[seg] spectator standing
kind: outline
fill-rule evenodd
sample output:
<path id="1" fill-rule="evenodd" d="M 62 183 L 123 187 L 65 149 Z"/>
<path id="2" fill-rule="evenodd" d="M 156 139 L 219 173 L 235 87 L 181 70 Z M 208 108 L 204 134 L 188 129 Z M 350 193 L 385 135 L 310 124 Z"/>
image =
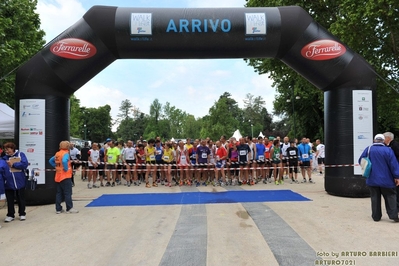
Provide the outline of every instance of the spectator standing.
<path id="1" fill-rule="evenodd" d="M 18 211 L 20 220 L 23 221 L 26 219 L 25 204 L 25 194 L 26 178 L 25 173 L 28 166 L 28 161 L 24 153 L 17 151 L 15 144 L 11 142 L 6 142 L 3 147 L 4 147 L 5 154 L 3 158 L 6 162 L 11 171 L 4 171 L 4 177 L 5 184 L 4 184 L 6 199 L 7 197 L 7 205 L 8 209 L 6 217 L 4 222 L 10 222 L 14 220 L 15 216 L 15 208 L 14 203 L 17 199 L 18 207 Z"/>
<path id="2" fill-rule="evenodd" d="M 384 142 L 386 146 L 390 147 L 394 153 L 395 156 L 398 162 L 399 162 L 399 144 L 398 142 L 394 140 L 394 134 L 390 132 L 386 132 L 383 134 L 385 138 Z M 397 207 L 399 211 L 399 186 L 396 187 L 397 195 Z"/>
<path id="3" fill-rule="evenodd" d="M 372 164 L 372 170 L 368 179 L 366 179 L 366 183 L 370 190 L 372 214 L 372 219 L 377 222 L 381 219 L 382 215 L 381 204 L 381 196 L 383 196 L 387 213 L 390 219 L 391 219 L 395 222 L 399 222 L 396 200 L 396 188 L 399 184 L 399 165 L 397 160 L 393 151 L 384 145 L 385 136 L 381 134 L 377 134 L 374 138 L 374 144 L 366 148 L 361 155 L 358 161 L 360 164 L 361 159 L 368 156 Z"/>
<path id="4" fill-rule="evenodd" d="M 64 199 L 66 206 L 66 213 L 78 213 L 79 211 L 73 208 L 72 195 L 72 171 L 71 158 L 69 153 L 69 149 L 70 143 L 67 141 L 61 141 L 59 147 L 59 151 L 51 158 L 50 158 L 49 162 L 56 170 L 55 174 L 56 192 L 56 214 L 60 214 L 64 211 L 61 204 Z"/>

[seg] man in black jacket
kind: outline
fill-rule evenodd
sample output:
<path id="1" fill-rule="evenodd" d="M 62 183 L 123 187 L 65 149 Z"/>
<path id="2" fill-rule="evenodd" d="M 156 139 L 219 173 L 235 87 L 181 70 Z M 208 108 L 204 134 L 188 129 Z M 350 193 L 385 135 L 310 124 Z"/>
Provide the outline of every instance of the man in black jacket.
<path id="1" fill-rule="evenodd" d="M 399 163 L 399 143 L 394 140 L 394 134 L 391 132 L 386 132 L 383 134 L 385 138 L 384 142 L 386 146 L 390 147 L 393 151 L 397 160 L 398 160 Z M 397 206 L 399 209 L 399 186 L 396 187 L 397 191 Z"/>

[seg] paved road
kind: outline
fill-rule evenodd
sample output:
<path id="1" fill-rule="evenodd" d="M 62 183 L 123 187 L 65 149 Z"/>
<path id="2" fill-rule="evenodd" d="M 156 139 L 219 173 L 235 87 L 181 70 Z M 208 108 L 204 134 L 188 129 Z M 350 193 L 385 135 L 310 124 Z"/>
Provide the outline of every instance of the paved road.
<path id="1" fill-rule="evenodd" d="M 27 207 L 27 220 L 22 222 L 17 219 L 10 223 L 0 222 L 0 265 L 211 265 L 333 265 L 333 258 L 335 265 L 399 265 L 399 223 L 390 222 L 385 214 L 380 222 L 373 222 L 370 216 L 370 199 L 356 199 L 331 196 L 324 191 L 323 176 L 315 176 L 316 184 L 286 184 L 277 186 L 273 184 L 236 187 L 162 187 L 154 188 L 118 186 L 88 190 L 85 182 L 78 180 L 73 195 L 75 207 L 80 210 L 80 214 L 55 214 L 54 205 Z M 103 194 L 163 192 L 176 193 L 183 191 L 225 191 L 226 189 L 251 190 L 265 190 L 290 189 L 313 201 L 295 202 L 237 203 L 223 204 L 122 207 L 85 207 L 92 200 Z M 0 208 L 0 217 L 5 217 L 6 212 L 5 208 Z M 322 258 L 324 264 L 319 263 Z"/>

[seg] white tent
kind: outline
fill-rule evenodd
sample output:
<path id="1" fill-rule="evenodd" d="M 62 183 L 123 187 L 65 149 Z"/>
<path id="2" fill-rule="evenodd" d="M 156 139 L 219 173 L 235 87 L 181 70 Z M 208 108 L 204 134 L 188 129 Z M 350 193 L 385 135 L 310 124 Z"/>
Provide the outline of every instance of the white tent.
<path id="1" fill-rule="evenodd" d="M 264 137 L 264 136 L 262 132 L 260 132 L 258 136 L 259 137 L 265 138 Z"/>
<path id="2" fill-rule="evenodd" d="M 238 141 L 241 137 L 242 139 L 242 136 L 239 130 L 237 129 L 234 133 L 232 137 L 233 137 Z"/>
<path id="3" fill-rule="evenodd" d="M 14 137 L 14 110 L 10 108 L 10 107 L 3 103 L 0 103 L 0 139 L 13 139 Z"/>

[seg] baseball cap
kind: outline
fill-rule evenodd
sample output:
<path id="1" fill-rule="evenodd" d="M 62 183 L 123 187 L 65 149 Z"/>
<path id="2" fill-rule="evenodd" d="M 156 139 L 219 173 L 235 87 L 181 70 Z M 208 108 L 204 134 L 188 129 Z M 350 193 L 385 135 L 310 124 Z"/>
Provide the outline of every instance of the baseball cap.
<path id="1" fill-rule="evenodd" d="M 377 134 L 376 136 L 375 134 L 374 140 L 385 140 L 385 138 L 383 134 Z"/>
<path id="2" fill-rule="evenodd" d="M 111 138 L 107 138 L 106 141 L 107 142 L 111 141 Z"/>

